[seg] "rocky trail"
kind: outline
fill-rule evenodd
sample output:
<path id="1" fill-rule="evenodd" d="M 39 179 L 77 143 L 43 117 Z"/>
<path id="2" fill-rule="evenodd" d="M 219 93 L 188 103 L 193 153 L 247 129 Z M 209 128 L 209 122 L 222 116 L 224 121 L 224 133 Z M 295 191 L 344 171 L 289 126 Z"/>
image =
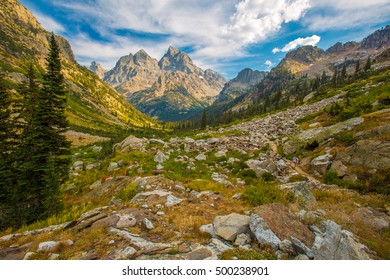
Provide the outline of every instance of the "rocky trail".
<path id="1" fill-rule="evenodd" d="M 278 154 L 278 145 L 300 131 L 294 120 L 315 112 L 338 100 L 338 95 L 316 103 L 305 105 L 229 127 L 196 135 L 192 138 L 172 138 L 168 140 L 139 138 L 131 136 L 114 146 L 121 160 L 111 161 L 107 166 L 107 172 L 113 175 L 87 186 L 82 196 L 76 201 L 92 201 L 108 197 L 109 203 L 84 213 L 72 221 L 40 229 L 0 236 L 0 259 L 29 259 L 33 258 L 56 259 L 218 259 L 227 254 L 235 260 L 239 251 L 261 252 L 263 258 L 294 259 L 302 260 L 315 259 L 368 259 L 377 258 L 375 253 L 360 242 L 358 237 L 327 217 L 327 212 L 319 207 L 312 190 L 336 189 L 336 187 L 323 184 L 298 166 L 292 167 L 291 161 Z M 246 186 L 245 178 L 239 174 L 244 163 L 248 170 L 252 170 L 257 178 L 264 178 L 265 174 L 271 174 L 277 181 L 278 190 L 292 195 L 296 202 L 289 205 L 276 202 L 254 207 L 243 200 Z M 382 229 L 389 227 L 389 216 L 363 206 L 362 211 Z M 101 162 L 88 163 L 77 160 L 72 167 L 72 176 L 83 176 L 83 172 L 104 166 Z M 132 160 L 131 153 L 144 153 L 150 155 L 148 162 L 142 163 L 138 160 Z M 130 187 L 134 194 L 130 197 L 117 197 L 119 193 Z M 296 182 L 289 179 L 300 174 L 304 178 Z M 145 173 L 145 166 L 150 166 L 155 175 Z M 70 185 L 66 190 L 72 194 L 75 187 Z M 175 172 L 182 172 L 179 178 Z"/>

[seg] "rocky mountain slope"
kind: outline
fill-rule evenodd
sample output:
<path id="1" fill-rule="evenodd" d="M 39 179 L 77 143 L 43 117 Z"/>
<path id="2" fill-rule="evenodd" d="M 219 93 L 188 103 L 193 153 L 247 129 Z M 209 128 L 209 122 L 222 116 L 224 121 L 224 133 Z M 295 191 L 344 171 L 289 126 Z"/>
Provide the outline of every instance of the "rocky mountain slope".
<path id="1" fill-rule="evenodd" d="M 89 67 L 89 69 L 93 72 L 101 79 L 103 79 L 104 76 L 107 71 L 98 63 L 95 61 L 93 61 Z"/>
<path id="2" fill-rule="evenodd" d="M 228 102 L 232 100 L 241 95 L 251 87 L 252 87 L 259 83 L 264 79 L 268 72 L 259 71 L 246 68 L 238 73 L 238 75 L 233 79 L 226 83 L 224 87 L 217 97 L 216 101 L 212 104 L 215 106 L 219 104 Z"/>
<path id="3" fill-rule="evenodd" d="M 333 139 L 353 130 L 388 143 L 383 125 L 389 122 L 388 109 L 380 104 L 373 105 L 372 113 L 361 113 L 359 122 L 352 118 L 348 124 L 327 124 L 323 114 L 333 103 L 346 101 L 348 91 L 344 90 L 329 98 L 229 127 L 211 130 L 190 137 L 140 138 L 131 135 L 114 146 L 115 154 L 101 162 L 90 156 L 100 152 L 100 147 L 92 146 L 78 149 L 72 169 L 74 179 L 63 189 L 68 207 L 66 215 L 54 217 L 48 222 L 38 223 L 16 233 L 8 234 L 4 232 L 0 238 L 0 259 L 183 259 L 187 260 L 214 259 L 295 259 L 299 260 L 318 259 L 390 259 L 388 230 L 390 221 L 388 197 L 372 193 L 363 195 L 352 189 L 347 190 L 336 185 L 323 182 L 324 177 L 316 170 L 338 170 L 337 156 L 327 158 L 327 164 L 318 165 L 320 153 L 335 154 L 344 152 L 339 146 L 329 149 L 329 139 L 321 141 L 316 152 L 308 145 L 304 145 L 310 154 L 303 154 L 301 164 L 295 166 L 283 152 L 291 141 L 303 134 L 313 134 L 313 129 L 331 130 Z M 371 101 L 388 86 L 388 73 L 372 78 L 350 90 L 353 95 L 355 90 L 366 90 Z M 382 123 L 372 122 L 372 114 L 383 121 Z M 345 162 L 348 174 L 352 174 L 351 165 Z M 308 155 L 312 158 L 308 169 L 305 160 Z M 372 153 L 381 147 L 371 145 Z M 389 160 L 389 154 L 383 154 L 384 162 Z M 334 129 L 331 125 L 339 125 L 343 129 Z M 318 131 L 318 136 L 327 134 Z M 357 93 L 354 98 L 361 98 Z"/>
<path id="4" fill-rule="evenodd" d="M 376 31 L 365 38 L 360 42 L 348 42 L 344 44 L 339 42 L 332 46 L 326 50 L 311 46 L 304 46 L 289 52 L 281 62 L 274 68 L 270 72 L 254 89 L 248 91 L 235 100 L 231 101 L 228 105 L 224 106 L 224 110 L 229 110 L 238 111 L 247 107 L 257 101 L 263 100 L 278 91 L 282 91 L 298 79 L 302 77 L 312 78 L 321 77 L 324 73 L 330 79 L 336 71 L 340 73 L 345 65 L 347 74 L 352 75 L 355 71 L 358 60 L 362 69 L 369 56 L 373 62 L 373 67 L 378 68 L 385 67 L 390 65 L 390 61 L 387 55 L 390 45 L 390 25 Z"/>
<path id="5" fill-rule="evenodd" d="M 114 90 L 86 68 L 79 65 L 75 60 L 70 44 L 62 37 L 56 36 L 61 51 L 63 71 L 69 91 L 68 98 L 67 116 L 73 129 L 79 130 L 96 131 L 103 133 L 110 133 L 130 127 L 141 127 L 152 124 L 152 120 L 138 111 Z M 35 66 L 37 71 L 42 72 L 45 66 L 45 58 L 48 52 L 48 37 L 50 33 L 43 29 L 35 17 L 23 6 L 17 0 L 5 0 L 0 6 L 0 70 L 4 72 L 9 85 L 15 90 L 13 94 L 17 94 L 17 84 L 25 79 L 23 73 L 26 73 L 27 66 L 31 61 Z"/>
<path id="6" fill-rule="evenodd" d="M 195 65 L 187 54 L 173 47 L 169 47 L 167 53 L 158 61 L 150 56 L 143 50 L 136 53 L 124 56 L 117 62 L 116 66 L 105 74 L 103 79 L 108 83 L 117 89 L 117 91 L 125 95 L 128 100 L 140 110 L 149 115 L 165 121 L 171 121 L 183 119 L 186 115 L 199 110 L 211 104 L 224 85 L 226 81 L 220 74 L 211 70 L 203 70 Z"/>

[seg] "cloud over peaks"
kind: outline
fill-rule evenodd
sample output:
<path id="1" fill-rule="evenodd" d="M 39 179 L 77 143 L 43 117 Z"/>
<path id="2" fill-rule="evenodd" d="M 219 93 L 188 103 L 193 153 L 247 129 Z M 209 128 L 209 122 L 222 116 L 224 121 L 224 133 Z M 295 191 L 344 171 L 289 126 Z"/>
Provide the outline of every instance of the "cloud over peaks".
<path id="1" fill-rule="evenodd" d="M 274 53 L 281 52 L 287 52 L 300 46 L 304 46 L 308 45 L 315 46 L 318 44 L 321 38 L 319 36 L 315 35 L 312 35 L 314 36 L 303 38 L 298 38 L 292 41 L 287 44 L 282 48 L 275 48 L 271 51 Z"/>

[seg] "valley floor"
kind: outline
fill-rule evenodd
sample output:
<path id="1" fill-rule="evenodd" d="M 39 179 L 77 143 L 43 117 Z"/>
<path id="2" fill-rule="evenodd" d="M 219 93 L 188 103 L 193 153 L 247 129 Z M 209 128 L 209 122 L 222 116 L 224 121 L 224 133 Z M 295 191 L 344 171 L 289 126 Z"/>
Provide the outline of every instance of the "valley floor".
<path id="1" fill-rule="evenodd" d="M 139 138 L 132 136 L 115 145 L 115 154 L 108 160 L 98 160 L 102 148 L 96 145 L 82 148 L 75 155 L 71 173 L 72 179 L 64 189 L 64 198 L 68 209 L 63 214 L 25 228 L 11 234 L 4 233 L 0 240 L 0 259 L 243 259 L 390 259 L 389 196 L 372 193 L 363 195 L 353 190 L 323 183 L 323 174 L 320 165 L 312 164 L 314 157 L 332 153 L 326 145 L 317 147 L 311 156 L 304 153 L 300 155 L 301 163 L 296 165 L 291 161 L 291 155 L 286 155 L 284 147 L 294 136 L 308 128 L 322 126 L 318 124 L 304 128 L 294 121 L 305 116 L 318 112 L 342 98 L 340 94 L 312 104 L 305 105 L 215 131 L 210 130 L 190 137 L 178 137 L 167 140 Z M 328 160 L 326 170 L 335 161 Z M 388 114 L 385 109 L 383 116 Z"/>

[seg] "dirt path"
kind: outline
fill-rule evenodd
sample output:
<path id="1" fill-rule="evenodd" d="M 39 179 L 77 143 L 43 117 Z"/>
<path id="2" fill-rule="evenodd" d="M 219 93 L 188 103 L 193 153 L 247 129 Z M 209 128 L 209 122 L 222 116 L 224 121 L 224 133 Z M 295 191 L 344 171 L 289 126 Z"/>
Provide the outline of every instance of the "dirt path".
<path id="1" fill-rule="evenodd" d="M 302 175 L 315 182 L 320 183 L 320 181 L 304 171 L 297 165 L 290 160 L 284 158 L 295 171 L 301 175 Z M 278 153 L 278 146 L 274 142 L 267 139 L 268 142 L 270 147 L 274 153 Z"/>

